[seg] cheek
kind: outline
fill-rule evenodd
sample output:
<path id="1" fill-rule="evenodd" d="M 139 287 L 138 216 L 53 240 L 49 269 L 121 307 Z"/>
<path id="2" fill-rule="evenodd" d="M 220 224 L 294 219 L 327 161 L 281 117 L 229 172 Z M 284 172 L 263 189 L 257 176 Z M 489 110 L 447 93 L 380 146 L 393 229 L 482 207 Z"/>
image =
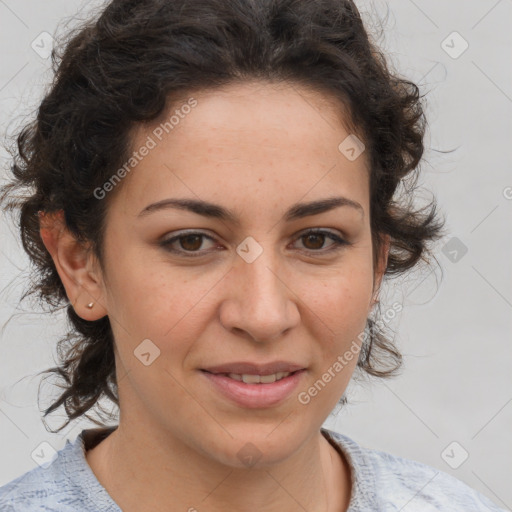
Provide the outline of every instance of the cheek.
<path id="1" fill-rule="evenodd" d="M 373 281 L 371 257 L 361 253 L 357 257 L 346 259 L 336 274 L 325 277 L 322 281 L 313 281 L 315 286 L 307 286 L 309 280 L 304 280 L 303 302 L 309 306 L 303 310 L 303 320 L 311 331 L 310 334 L 319 350 L 315 351 L 317 356 L 312 383 L 312 393 L 318 393 L 317 405 L 327 412 L 333 408 L 348 384 L 356 367 L 362 342 L 366 335 L 365 330 L 372 293 Z M 325 385 L 327 392 L 320 392 Z"/>
<path id="2" fill-rule="evenodd" d="M 372 295 L 373 279 L 371 262 L 369 258 L 361 258 L 349 263 L 348 258 L 343 265 L 320 280 L 316 280 L 309 278 L 304 279 L 301 298 L 319 318 L 318 322 L 322 322 L 332 331 L 332 335 L 344 337 L 344 333 L 350 334 L 356 329 L 363 329 L 366 322 Z"/>
<path id="3" fill-rule="evenodd" d="M 190 324 L 190 315 L 194 316 L 194 309 L 201 307 L 201 299 L 208 291 L 208 279 L 195 279 L 187 277 L 185 273 L 172 271 L 164 272 L 157 268 L 132 268 L 137 266 L 136 260 L 132 260 L 128 266 L 119 267 L 119 274 L 116 282 L 112 287 L 113 296 L 112 300 L 116 301 L 115 311 L 128 322 L 130 333 L 150 337 L 161 338 L 167 334 L 171 335 L 173 329 L 181 329 L 184 323 Z"/>
<path id="4" fill-rule="evenodd" d="M 312 306 L 303 310 L 303 320 L 310 330 L 311 345 L 315 347 L 312 374 L 308 381 L 299 391 L 297 399 L 299 403 L 312 408 L 315 417 L 326 417 L 333 409 L 346 389 L 357 365 L 367 319 L 369 302 L 371 298 L 372 277 L 365 271 L 352 269 L 352 272 L 340 273 L 336 277 L 309 288 L 303 302 Z"/>
<path id="5" fill-rule="evenodd" d="M 122 258 L 110 258 L 108 287 L 107 291 L 109 312 L 114 320 L 112 327 L 121 350 L 127 351 L 132 350 L 143 340 L 147 338 L 154 341 L 162 350 L 162 356 L 166 349 L 166 344 L 172 341 L 174 355 L 180 351 L 180 345 L 185 350 L 188 342 L 184 338 L 195 340 L 211 312 L 209 293 L 218 283 L 220 276 L 213 272 L 208 273 L 198 267 L 194 269 L 173 266 L 161 255 L 136 246 L 122 245 L 122 241 L 113 237 L 111 241 L 111 248 L 116 243 L 126 248 L 121 252 Z"/>

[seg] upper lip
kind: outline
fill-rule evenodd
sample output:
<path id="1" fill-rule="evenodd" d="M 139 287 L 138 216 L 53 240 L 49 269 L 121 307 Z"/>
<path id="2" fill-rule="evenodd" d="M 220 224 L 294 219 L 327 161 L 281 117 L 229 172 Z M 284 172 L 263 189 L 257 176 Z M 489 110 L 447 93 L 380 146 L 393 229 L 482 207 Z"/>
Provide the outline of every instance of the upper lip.
<path id="1" fill-rule="evenodd" d="M 247 362 L 237 362 L 229 363 L 203 368 L 202 370 L 215 374 L 222 373 L 226 373 L 256 375 L 268 375 L 275 374 L 279 372 L 289 372 L 291 373 L 305 368 L 304 366 L 284 361 L 276 361 L 264 364 L 259 364 Z"/>

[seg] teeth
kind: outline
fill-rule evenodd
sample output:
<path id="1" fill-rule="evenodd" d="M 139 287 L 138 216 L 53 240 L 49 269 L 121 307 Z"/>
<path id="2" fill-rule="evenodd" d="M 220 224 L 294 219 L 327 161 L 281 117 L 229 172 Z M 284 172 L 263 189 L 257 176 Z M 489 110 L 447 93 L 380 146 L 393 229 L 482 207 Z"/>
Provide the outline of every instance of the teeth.
<path id="1" fill-rule="evenodd" d="M 291 374 L 291 372 L 277 372 L 279 373 L 268 375 L 262 376 L 258 375 L 240 374 L 229 373 L 228 376 L 233 379 L 238 381 L 242 381 L 247 384 L 262 383 L 266 384 L 268 383 L 272 383 L 285 377 Z"/>
<path id="2" fill-rule="evenodd" d="M 259 379 L 260 383 L 266 383 L 264 384 L 276 382 L 275 381 L 277 380 L 277 374 L 272 374 L 270 375 L 262 376 L 261 375 Z"/>

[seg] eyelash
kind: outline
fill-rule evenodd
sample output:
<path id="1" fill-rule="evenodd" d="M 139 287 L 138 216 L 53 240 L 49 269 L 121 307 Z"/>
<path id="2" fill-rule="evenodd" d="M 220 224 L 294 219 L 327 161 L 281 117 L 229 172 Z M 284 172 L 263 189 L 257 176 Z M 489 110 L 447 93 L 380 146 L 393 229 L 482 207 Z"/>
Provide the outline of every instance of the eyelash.
<path id="1" fill-rule="evenodd" d="M 161 241 L 159 245 L 169 252 L 174 253 L 188 257 L 199 257 L 204 256 L 208 252 L 178 250 L 171 248 L 171 245 L 178 240 L 191 236 L 199 236 L 215 241 L 215 239 L 201 232 L 192 231 L 190 232 L 186 232 L 168 239 Z M 352 244 L 339 236 L 329 231 L 318 229 L 311 229 L 301 234 L 297 239 L 300 239 L 309 235 L 316 234 L 325 235 L 331 239 L 334 242 L 330 249 L 326 250 L 318 249 L 320 250 L 306 250 L 306 252 L 325 254 L 329 254 L 335 251 L 341 250 L 345 246 L 353 245 Z"/>

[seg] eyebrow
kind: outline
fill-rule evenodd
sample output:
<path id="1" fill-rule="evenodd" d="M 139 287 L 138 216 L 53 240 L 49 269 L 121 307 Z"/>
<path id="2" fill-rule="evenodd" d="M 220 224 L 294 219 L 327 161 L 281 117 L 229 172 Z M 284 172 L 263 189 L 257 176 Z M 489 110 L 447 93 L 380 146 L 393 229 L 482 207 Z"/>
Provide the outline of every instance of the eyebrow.
<path id="1" fill-rule="evenodd" d="M 176 209 L 190 211 L 199 215 L 217 219 L 237 225 L 241 223 L 233 212 L 219 205 L 202 200 L 190 199 L 176 199 L 165 199 L 149 205 L 144 208 L 138 215 L 138 217 L 143 217 L 153 212 L 164 209 Z M 285 213 L 283 217 L 286 222 L 290 222 L 299 219 L 323 213 L 333 209 L 345 206 L 358 210 L 364 218 L 364 210 L 360 203 L 342 196 L 338 196 L 304 203 L 298 203 L 291 206 Z"/>

